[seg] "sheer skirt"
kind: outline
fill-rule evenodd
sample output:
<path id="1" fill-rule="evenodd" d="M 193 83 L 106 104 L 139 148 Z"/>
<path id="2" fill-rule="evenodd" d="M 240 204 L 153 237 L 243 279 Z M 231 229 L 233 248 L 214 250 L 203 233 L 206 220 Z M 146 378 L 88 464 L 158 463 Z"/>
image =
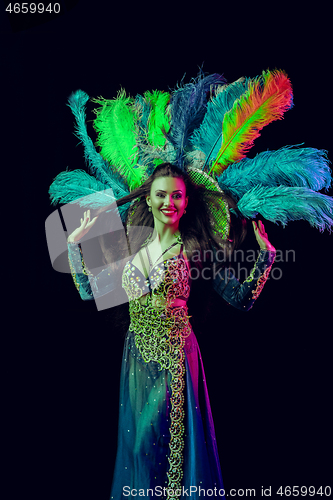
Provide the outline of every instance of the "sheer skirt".
<path id="1" fill-rule="evenodd" d="M 169 468 L 168 458 L 169 454 L 171 397 L 171 376 L 168 370 L 158 371 L 159 364 L 155 362 L 145 363 L 135 345 L 134 332 L 128 331 L 124 347 L 121 373 L 118 439 L 117 455 L 110 499 L 117 500 L 139 496 L 167 498 L 162 489 L 168 487 L 167 472 Z M 191 489 L 191 499 L 199 499 L 199 488 L 206 489 L 223 488 L 213 422 L 201 356 L 195 335 L 192 331 L 185 344 L 185 424 L 182 489 Z M 179 496 L 186 499 L 187 494 Z"/>

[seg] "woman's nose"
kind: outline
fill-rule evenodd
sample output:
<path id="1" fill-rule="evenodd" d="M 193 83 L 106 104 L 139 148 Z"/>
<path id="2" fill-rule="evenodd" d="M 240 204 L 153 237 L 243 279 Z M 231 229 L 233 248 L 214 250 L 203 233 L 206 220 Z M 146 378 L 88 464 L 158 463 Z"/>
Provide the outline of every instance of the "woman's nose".
<path id="1" fill-rule="evenodd" d="M 166 197 L 164 201 L 164 206 L 169 207 L 174 205 L 172 197 L 170 196 L 171 197 Z"/>

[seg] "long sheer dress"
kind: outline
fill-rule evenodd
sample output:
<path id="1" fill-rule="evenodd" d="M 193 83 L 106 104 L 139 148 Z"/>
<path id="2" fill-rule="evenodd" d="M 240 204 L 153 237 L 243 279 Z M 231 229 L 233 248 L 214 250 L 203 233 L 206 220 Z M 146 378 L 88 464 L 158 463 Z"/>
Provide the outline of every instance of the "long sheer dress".
<path id="1" fill-rule="evenodd" d="M 173 307 L 173 300 L 179 298 L 187 301 L 191 285 L 190 272 L 182 247 L 179 255 L 153 266 L 146 276 L 135 266 L 132 259 L 127 262 L 122 272 L 122 285 L 129 299 L 130 326 L 126 336 L 123 353 L 120 384 L 119 419 L 117 454 L 110 498 L 116 500 L 127 498 L 154 496 L 167 500 L 191 497 L 196 500 L 203 496 L 224 497 L 224 492 L 213 421 L 200 350 L 189 320 L 187 306 Z M 212 280 L 214 288 L 229 303 L 242 310 L 249 310 L 258 296 L 267 278 L 274 259 L 274 252 L 260 251 L 255 267 L 246 281 L 242 284 L 229 272 L 216 274 Z M 69 244 L 69 259 L 73 277 L 82 298 L 86 300 L 111 291 L 115 286 L 107 269 L 93 278 L 84 272 L 83 256 L 79 245 Z"/>

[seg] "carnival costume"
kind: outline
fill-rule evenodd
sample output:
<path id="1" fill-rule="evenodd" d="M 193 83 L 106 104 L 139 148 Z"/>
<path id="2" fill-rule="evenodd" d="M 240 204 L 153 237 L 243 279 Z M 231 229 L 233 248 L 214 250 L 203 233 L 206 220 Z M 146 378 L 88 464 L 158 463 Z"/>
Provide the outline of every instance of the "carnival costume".
<path id="1" fill-rule="evenodd" d="M 285 111 L 292 107 L 292 89 L 287 75 L 281 71 L 265 71 L 257 79 L 243 78 L 228 85 L 221 75 L 200 75 L 190 83 L 180 86 L 172 92 L 152 91 L 131 99 L 122 90 L 114 100 L 93 100 L 99 104 L 94 125 L 98 135 L 99 154 L 87 133 L 85 122 L 85 105 L 89 96 L 80 90 L 70 96 L 69 105 L 76 118 L 76 132 L 85 147 L 85 156 L 91 175 L 82 170 L 61 172 L 50 187 L 52 203 L 77 203 L 86 208 L 100 208 L 127 195 L 146 180 L 161 162 L 170 162 L 186 172 L 194 183 L 204 185 L 208 191 L 225 192 L 236 202 L 235 215 L 253 219 L 259 214 L 266 219 L 284 225 L 291 221 L 304 219 L 319 230 L 330 229 L 333 223 L 333 199 L 318 192 L 331 186 L 331 177 L 326 151 L 289 146 L 276 151 L 265 151 L 252 159 L 244 157 L 263 127 L 274 120 L 281 119 Z M 199 498 L 199 487 L 206 490 L 223 487 L 213 423 L 200 351 L 189 320 L 187 307 L 173 307 L 172 303 L 177 297 L 187 301 L 190 292 L 191 278 L 182 243 L 179 255 L 162 262 L 153 263 L 146 245 L 139 252 L 146 252 L 150 268 L 143 273 L 133 263 L 133 258 L 127 261 L 122 272 L 122 286 L 129 300 L 130 325 L 125 342 L 121 374 L 118 447 L 111 497 L 118 500 L 131 491 L 166 488 L 161 498 L 178 498 L 182 488 L 198 487 L 192 498 Z M 242 310 L 249 310 L 261 292 L 274 260 L 274 252 L 260 250 L 257 261 L 249 277 L 241 284 L 227 268 L 213 277 L 213 287 L 228 303 Z M 69 243 L 69 259 L 73 277 L 82 299 L 89 300 L 113 291 L 119 286 L 108 267 L 94 277 L 86 270 L 80 245 Z M 226 202 L 221 197 L 220 210 L 210 207 L 212 230 L 225 242 L 228 237 L 230 216 Z M 122 222 L 128 227 L 131 223 L 131 205 L 118 206 Z"/>

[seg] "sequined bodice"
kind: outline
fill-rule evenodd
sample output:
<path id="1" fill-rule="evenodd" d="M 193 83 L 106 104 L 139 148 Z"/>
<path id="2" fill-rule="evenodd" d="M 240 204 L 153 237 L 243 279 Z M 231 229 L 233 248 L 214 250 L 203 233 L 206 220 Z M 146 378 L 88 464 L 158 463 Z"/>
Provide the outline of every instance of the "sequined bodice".
<path id="1" fill-rule="evenodd" d="M 138 268 L 130 261 L 126 264 L 123 272 L 122 285 L 126 292 L 130 301 L 137 300 L 148 294 L 147 301 L 153 298 L 158 299 L 158 306 L 164 303 L 169 307 L 174 299 L 179 298 L 184 300 L 188 299 L 190 290 L 189 279 L 190 281 L 189 272 L 183 253 L 162 262 L 153 267 L 146 278 Z"/>
<path id="2" fill-rule="evenodd" d="M 185 300 L 189 297 L 190 287 L 189 283 L 190 275 L 185 258 L 182 252 L 180 254 L 157 265 L 152 268 L 146 279 L 141 272 L 130 260 L 125 266 L 122 278 L 122 285 L 128 295 L 129 301 L 130 325 L 129 329 L 134 333 L 136 345 L 145 361 L 157 361 L 161 367 L 169 369 L 173 350 L 177 359 L 178 349 L 183 347 L 185 339 L 191 331 L 186 304 L 177 307 L 173 305 L 174 300 L 180 298 Z"/>

